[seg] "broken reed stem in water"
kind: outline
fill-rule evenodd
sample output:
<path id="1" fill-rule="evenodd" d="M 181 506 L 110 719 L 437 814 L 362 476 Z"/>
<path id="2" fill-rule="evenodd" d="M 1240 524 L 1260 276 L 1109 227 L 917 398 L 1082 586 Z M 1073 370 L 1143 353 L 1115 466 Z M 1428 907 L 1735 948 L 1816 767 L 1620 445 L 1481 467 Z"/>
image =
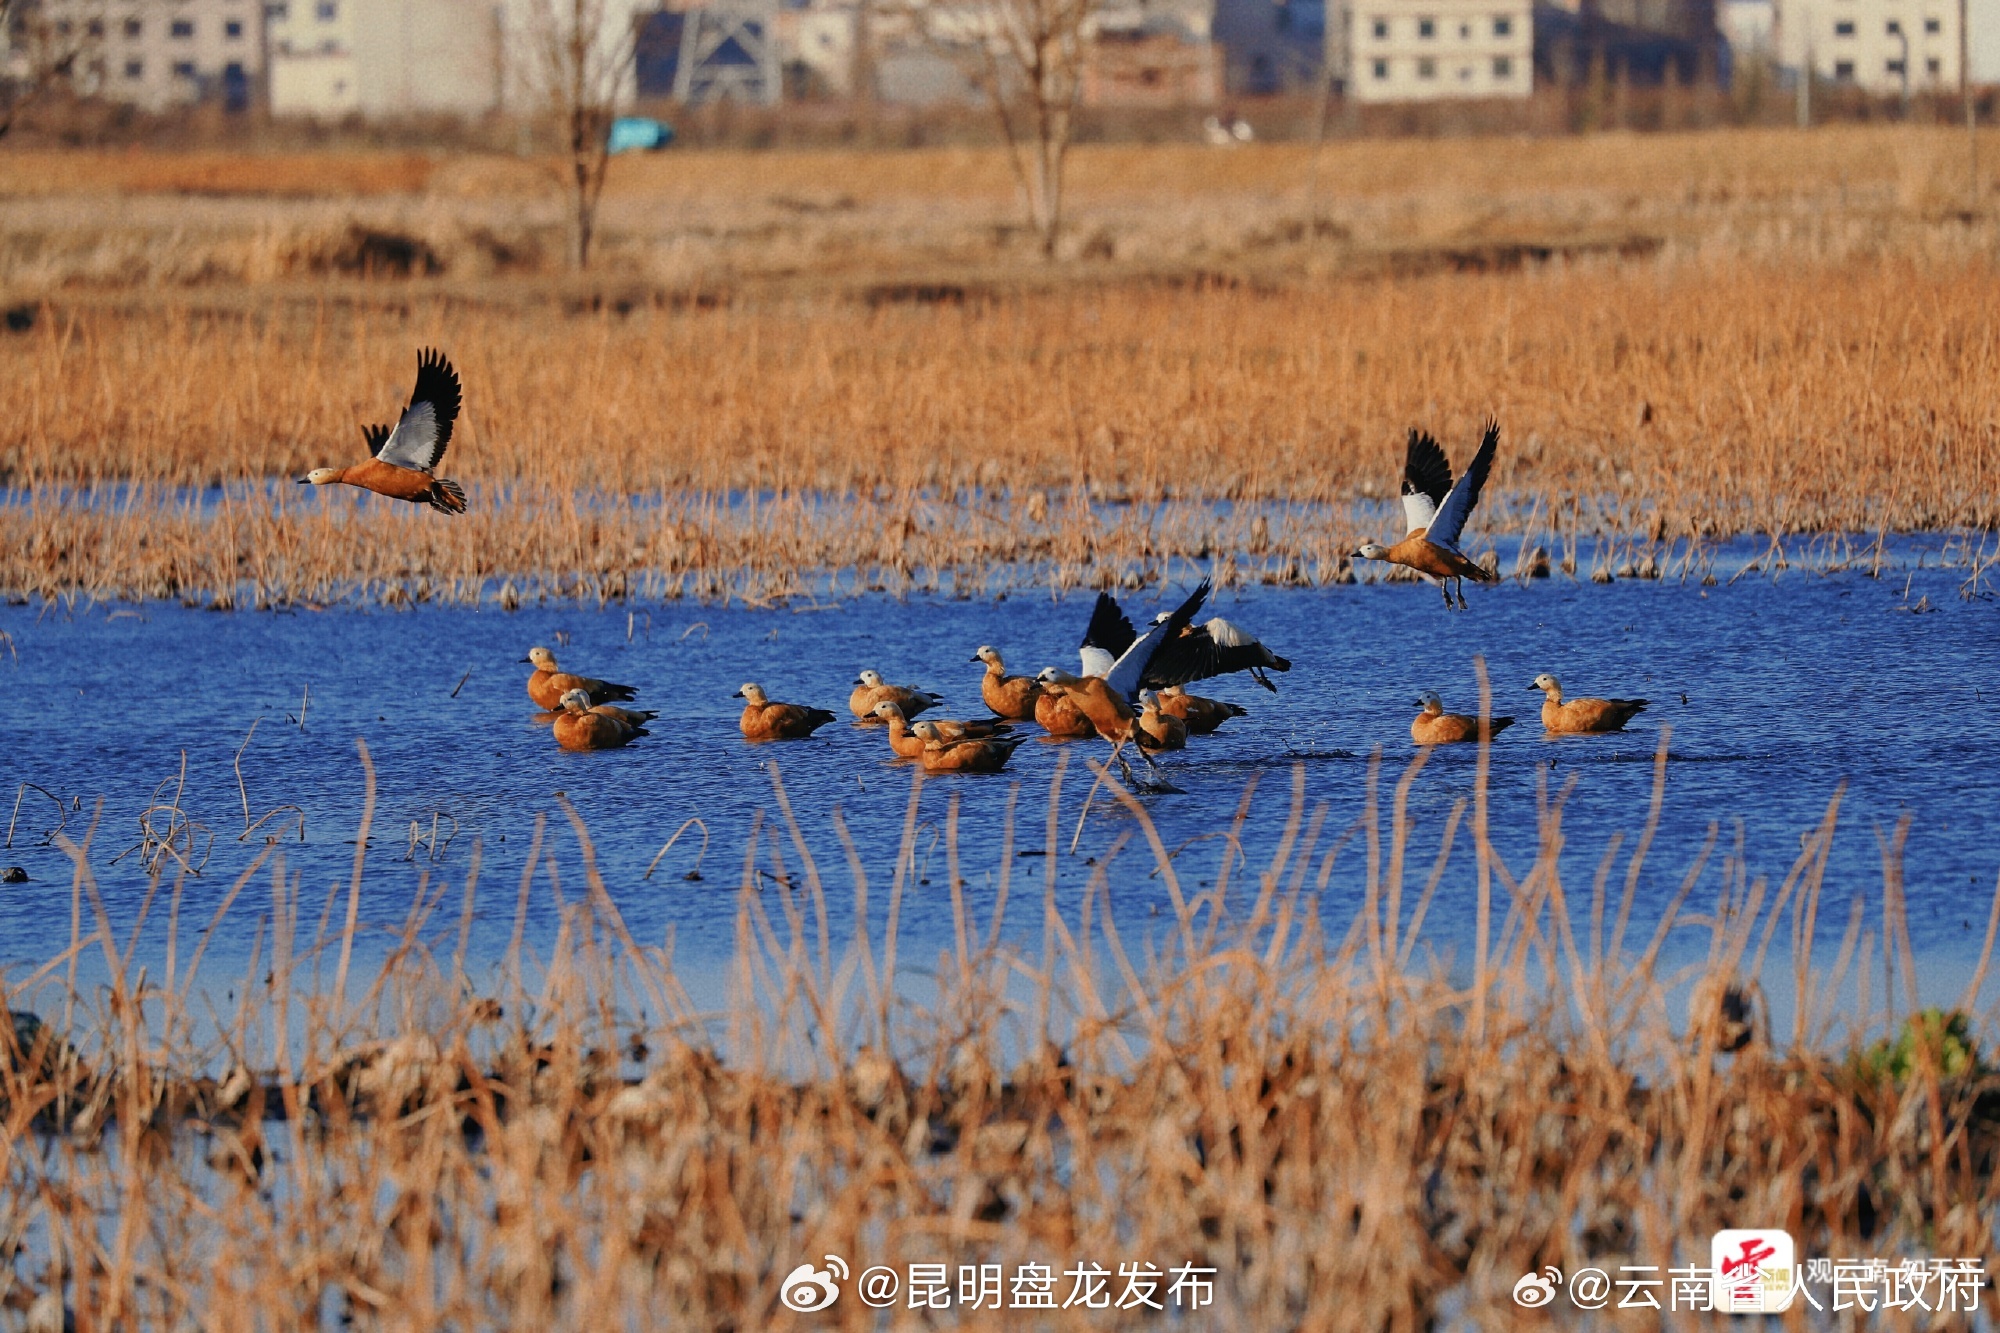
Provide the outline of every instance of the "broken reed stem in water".
<path id="1" fill-rule="evenodd" d="M 401 921 L 377 932 L 357 918 L 370 806 L 364 801 L 353 876 L 328 890 L 316 935 L 299 931 L 303 893 L 275 841 L 255 850 L 176 975 L 184 870 L 175 875 L 161 983 L 137 962 L 150 894 L 130 927 L 115 927 L 92 872 L 92 831 L 63 845 L 74 860 L 71 948 L 5 987 L 10 1008 L 53 1015 L 0 1028 L 0 1215 L 32 1219 L 9 1251 L 16 1291 L 53 1294 L 83 1327 L 124 1321 L 316 1328 L 330 1309 L 436 1327 L 673 1320 L 676 1326 L 757 1325 L 777 1317 L 777 1281 L 797 1263 L 835 1252 L 852 1265 L 1194 1262 L 1217 1267 L 1216 1321 L 1234 1326 L 1420 1326 L 1448 1307 L 1496 1327 L 1512 1318 L 1511 1278 L 1543 1266 L 1669 1263 L 1723 1226 L 1777 1221 L 1810 1253 L 1989 1256 L 2000 1146 L 1989 1016 L 1887 1028 L 1862 986 L 1844 985 L 1861 919 L 1824 980 L 1801 963 L 1792 1042 L 1772 1045 L 1763 961 L 1788 910 L 1794 960 L 1809 956 L 1839 792 L 1774 896 L 1729 855 L 1698 945 L 1673 943 L 1680 904 L 1709 881 L 1709 853 L 1696 857 L 1638 949 L 1624 947 L 1660 802 L 1635 845 L 1610 940 L 1600 934 L 1617 837 L 1596 864 L 1588 933 L 1570 916 L 1563 790 L 1545 794 L 1533 864 L 1512 866 L 1474 813 L 1475 866 L 1451 853 L 1477 792 L 1434 821 L 1410 814 L 1417 764 L 1326 850 L 1325 802 L 1308 810 L 1302 767 L 1276 810 L 1244 803 L 1208 849 L 1166 847 L 1144 803 L 1099 764 L 1107 844 L 1080 889 L 1057 876 L 1063 772 L 1051 784 L 1042 833 L 1048 876 L 1039 920 L 1009 923 L 1014 803 L 998 846 L 961 846 L 954 785 L 941 827 L 948 885 L 918 886 L 925 779 L 916 773 L 897 846 L 861 847 L 834 814 L 847 872 L 823 869 L 774 765 L 771 810 L 748 829 L 727 1015 L 701 1012 L 667 952 L 632 938 L 579 815 L 531 840 L 506 949 L 495 967 L 467 970 L 478 862 L 457 886 L 426 866 Z M 271 894 L 227 1012 L 200 967 L 240 893 L 268 868 Z M 1461 938 L 1424 929 L 1484 882 L 1500 887 L 1488 954 L 1411 968 L 1417 949 L 1449 960 Z M 1248 819 L 1283 823 L 1252 900 L 1231 902 L 1227 877 Z M 1912 981 L 1896 839 L 1885 839 L 1880 933 Z M 555 913 L 550 943 L 530 951 L 525 922 L 537 897 Z M 894 855 L 887 910 L 870 909 L 869 867 Z M 1405 903 L 1403 868 L 1428 854 L 1434 866 L 1415 903 Z M 1215 888 L 1189 896 L 1186 878 L 1213 853 Z M 338 943 L 330 999 L 318 992 L 317 959 Z M 903 938 L 919 894 L 938 929 Z M 562 893 L 557 843 L 587 892 Z M 915 940 L 938 944 L 936 963 L 899 961 Z M 856 913 L 845 940 L 832 927 L 843 892 Z M 984 865 L 994 870 L 990 899 L 968 892 Z M 1158 893 L 1157 923 L 1129 895 Z M 1366 865 L 1338 859 L 1359 836 Z"/>

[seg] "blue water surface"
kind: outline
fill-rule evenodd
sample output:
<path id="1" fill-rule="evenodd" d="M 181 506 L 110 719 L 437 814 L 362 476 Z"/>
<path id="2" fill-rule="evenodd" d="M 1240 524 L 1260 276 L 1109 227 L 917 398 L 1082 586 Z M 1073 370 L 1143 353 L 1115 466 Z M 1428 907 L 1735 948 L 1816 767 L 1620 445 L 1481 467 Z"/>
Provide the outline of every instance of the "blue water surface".
<path id="1" fill-rule="evenodd" d="M 828 607 L 758 610 L 670 605 L 210 613 L 172 605 L 0 608 L 0 812 L 16 818 L 1 864 L 20 864 L 33 881 L 0 889 L 0 959 L 15 976 L 70 946 L 71 859 L 48 838 L 61 800 L 70 838 L 92 827 L 88 861 L 114 926 L 129 932 L 150 881 L 135 845 L 144 808 L 171 800 L 215 836 L 201 876 L 184 884 L 183 922 L 205 921 L 264 840 L 237 841 L 246 821 L 286 803 L 304 811 L 306 839 L 281 846 L 311 931 L 327 891 L 350 876 L 365 784 L 356 743 L 366 743 L 378 789 L 360 918 L 381 927 L 403 920 L 426 875 L 461 881 L 476 844 L 483 858 L 472 954 L 489 963 L 505 950 L 538 814 L 550 819 L 531 899 L 527 944 L 546 947 L 558 917 L 557 892 L 572 902 L 584 885 L 576 840 L 555 796 L 564 793 L 587 826 L 607 889 L 636 937 L 673 945 L 689 966 L 718 965 L 734 951 L 746 846 L 757 814 L 774 818 L 773 760 L 825 883 L 836 941 L 852 922 L 852 881 L 833 815 L 840 812 L 870 878 L 873 918 L 884 910 L 911 789 L 911 766 L 893 761 L 878 729 L 849 722 L 844 701 L 860 668 L 945 693 L 950 716 L 980 714 L 973 649 L 994 643 L 1017 671 L 1074 662 L 1089 596 L 978 601 L 866 598 Z M 1718 844 L 1689 909 L 1712 908 L 1729 854 L 1776 887 L 1845 783 L 1820 924 L 1835 939 L 1858 898 L 1879 930 L 1884 841 L 1909 817 L 1903 860 L 1912 944 L 1922 958 L 1962 965 L 1977 954 L 2000 865 L 2000 605 L 1959 595 L 1961 572 L 1928 570 L 1879 582 L 1859 573 L 1746 577 L 1732 584 L 1540 581 L 1471 589 L 1472 610 L 1448 615 L 1429 586 L 1390 584 L 1226 591 L 1215 605 L 1294 662 L 1273 696 L 1240 675 L 1200 687 L 1251 712 L 1162 763 L 1176 789 L 1141 796 L 1192 893 L 1213 882 L 1230 844 L 1217 836 L 1255 780 L 1231 902 L 1245 906 L 1286 827 L 1298 767 L 1308 808 L 1328 806 L 1307 886 L 1337 936 L 1366 891 L 1367 838 L 1352 831 L 1366 806 L 1372 755 L 1381 752 L 1381 807 L 1414 751 L 1407 730 L 1416 691 L 1436 688 L 1452 708 L 1477 709 L 1476 655 L 1490 667 L 1496 710 L 1521 720 L 1492 747 L 1493 841 L 1516 878 L 1535 858 L 1538 808 L 1568 785 L 1564 887 L 1580 911 L 1608 840 L 1624 835 L 1615 886 L 1647 816 L 1662 729 L 1672 729 L 1664 813 L 1639 882 L 1634 934 L 1650 929 L 1717 825 Z M 1049 782 L 1066 753 L 1057 898 L 1072 911 L 1092 873 L 1106 873 L 1114 907 L 1142 937 L 1166 892 L 1131 814 L 1098 796 L 1073 856 L 1066 851 L 1101 742 L 1025 744 L 1005 776 L 932 779 L 921 792 L 916 864 L 899 923 L 906 951 L 933 954 L 953 936 L 943 831 L 956 794 L 967 906 L 979 922 L 991 916 L 1009 795 L 1018 787 L 1016 850 L 1043 847 Z M 638 686 L 641 705 L 663 711 L 648 737 L 617 753 L 565 754 L 534 719 L 519 658 L 534 643 L 553 645 L 567 668 Z M 1558 672 L 1573 694 L 1644 695 L 1654 703 L 1625 735 L 1545 739 L 1527 683 L 1541 670 Z M 1410 901 L 1428 874 L 1448 812 L 1474 791 L 1475 747 L 1441 749 L 1411 787 Z M 735 688 L 749 679 L 779 698 L 836 709 L 842 720 L 807 742 L 750 746 L 737 734 Z M 1477 870 L 1463 829 L 1423 932 L 1445 954 L 1471 939 Z M 246 959 L 272 901 L 261 877 L 223 921 L 210 955 L 224 968 Z M 1016 856 L 1009 930 L 1036 942 L 1044 859 Z M 164 950 L 165 910 L 157 906 L 140 937 L 139 961 Z M 690 816 L 704 820 L 710 845 L 692 828 L 645 879 L 659 847 Z M 406 859 L 411 825 L 448 846 Z M 1135 620 L 1166 604 L 1145 591 L 1126 595 Z M 1098 862 L 1125 837 L 1133 840 L 1108 869 Z"/>

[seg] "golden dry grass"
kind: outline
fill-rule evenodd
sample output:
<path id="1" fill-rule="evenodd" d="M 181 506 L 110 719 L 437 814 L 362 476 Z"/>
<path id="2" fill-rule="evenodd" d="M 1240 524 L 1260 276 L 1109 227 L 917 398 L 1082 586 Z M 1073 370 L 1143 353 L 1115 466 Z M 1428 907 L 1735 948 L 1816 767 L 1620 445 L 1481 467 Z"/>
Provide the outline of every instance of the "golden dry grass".
<path id="1" fill-rule="evenodd" d="M 576 578 L 709 594 L 741 574 L 772 590 L 825 571 L 922 570 L 983 590 L 1011 564 L 1071 566 L 1058 582 L 1152 574 L 1177 561 L 1252 557 L 1308 582 L 1343 576 L 1343 557 L 1376 521 L 1353 502 L 1393 496 L 1405 428 L 1435 428 L 1461 458 L 1486 413 L 1504 423 L 1504 450 L 1472 532 L 1571 541 L 1578 533 L 1672 543 L 1738 536 L 1993 528 L 2000 519 L 2000 435 L 1985 388 L 2000 372 L 2000 340 L 1989 318 L 2000 284 L 1984 265 L 1858 262 L 1804 268 L 1693 260 L 1334 284 L 1297 289 L 1119 287 L 871 309 L 833 300 L 565 317 L 542 308 L 350 305 L 256 316 L 77 310 L 0 344 L 0 463 L 18 498 L 0 513 L 0 586 L 19 591 L 154 595 L 259 583 L 258 600 L 328 599 L 384 579 L 427 579 L 426 596 L 476 596 L 510 577 Z M 291 488 L 306 468 L 357 457 L 360 421 L 387 419 L 407 390 L 413 347 L 446 345 L 467 383 L 467 417 L 443 471 L 470 487 L 475 513 L 456 522 Z M 280 493 L 202 509 L 163 489 L 269 480 Z M 86 505 L 63 488 L 115 481 L 147 486 Z M 1217 501 L 1277 503 L 1269 534 L 1252 536 L 1250 511 Z M 722 500 L 748 491 L 766 497 L 756 509 Z"/>
<path id="2" fill-rule="evenodd" d="M 74 847 L 78 949 L 102 956 L 109 986 L 78 995 L 67 956 L 5 986 L 10 1007 L 38 1007 L 50 1026 L 0 1043 L 0 1217 L 6 1218 L 6 1304 L 85 1327 L 304 1328 L 336 1319 L 395 1328 L 789 1327 L 776 1288 L 793 1264 L 835 1252 L 854 1265 L 1123 1262 L 1214 1265 L 1217 1302 L 1188 1328 L 1419 1329 L 1448 1309 L 1483 1328 L 1513 1324 L 1512 1281 L 1530 1269 L 1700 1262 L 1714 1228 L 1781 1224 L 1807 1255 L 1971 1257 L 1992 1266 L 2000 1081 L 1979 1048 L 1986 1029 L 1910 1023 L 1901 1047 L 1866 1045 L 1914 1013 L 1913 973 L 1894 860 L 1886 861 L 1879 922 L 1855 909 L 1834 959 L 1810 942 L 1843 887 L 1823 881 L 1839 798 L 1776 888 L 1709 843 L 1657 928 L 1628 920 L 1649 837 L 1622 860 L 1613 840 L 1590 886 L 1564 877 L 1561 793 L 1550 793 L 1536 860 L 1512 867 L 1485 838 L 1483 782 L 1440 829 L 1412 830 L 1404 810 L 1421 758 L 1394 782 L 1371 770 L 1367 813 L 1344 834 L 1304 801 L 1304 773 L 1272 810 L 1247 791 L 1237 817 L 1285 821 L 1271 863 L 1193 892 L 1135 801 L 1110 783 L 1133 821 L 1078 902 L 1057 904 L 1061 772 L 1042 827 L 1047 883 L 1020 882 L 1014 847 L 948 847 L 945 886 L 921 890 L 912 871 L 920 774 L 902 849 L 859 848 L 846 871 L 823 872 L 807 854 L 775 776 L 770 819 L 747 833 L 729 1013 L 697 1014 L 669 955 L 626 934 L 576 818 L 560 930 L 543 956 L 512 949 L 498 975 L 466 964 L 460 922 L 495 893 L 472 864 L 427 880 L 377 973 L 350 966 L 359 885 L 298 886 L 273 845 L 241 874 L 222 909 L 269 895 L 267 940 L 214 1018 L 191 927 L 164 975 L 134 974 L 99 903 L 86 848 Z M 1453 969 L 1429 964 L 1423 922 L 1447 867 L 1476 859 L 1480 932 Z M 950 894 L 956 944 L 899 964 L 896 921 L 916 893 Z M 1135 834 L 1175 908 L 1143 926 L 1106 886 Z M 1144 1315 L 1072 1310 L 1029 1325 L 1018 1312 L 964 1316 L 967 1328 L 1151 1328 Z M 1801 1002 L 1776 1033 L 1753 982 L 1784 964 L 1788 939 Z M 886 982 L 913 961 L 933 968 L 937 998 L 921 1003 Z M 999 897 L 983 920 L 958 891 L 990 859 Z M 873 893 L 878 914 L 845 945 L 827 918 Z M 518 916 L 552 887 L 531 873 L 497 910 Z M 1321 907 L 1330 883 L 1363 903 L 1350 919 Z M 829 1320 L 873 1326 L 849 1290 Z M 155 911 L 180 909 L 185 883 L 159 882 Z M 530 866 L 559 840 L 538 825 Z"/>
<path id="3" fill-rule="evenodd" d="M 888 587 L 1154 579 L 1172 562 L 1225 557 L 1253 576 L 1308 582 L 1347 577 L 1344 552 L 1385 519 L 1350 506 L 1393 495 L 1403 431 L 1427 425 L 1462 454 L 1488 413 L 1504 424 L 1502 459 L 1472 532 L 1568 544 L 1587 535 L 1687 546 L 1736 536 L 1992 530 L 2000 513 L 2000 438 L 1985 386 L 1996 374 L 1994 222 L 1955 214 L 1962 141 L 1941 130 L 1896 126 L 1543 140 L 1363 141 L 1331 145 L 1315 173 L 1307 146 L 1092 148 L 1079 156 L 1075 241 L 1100 258 L 1025 263 L 997 155 L 977 149 L 911 153 L 699 153 L 618 163 L 603 276 L 576 281 L 534 273 L 563 247 L 542 164 L 499 158 L 0 155 L 0 208 L 22 223 L 0 247 L 0 282 L 58 292 L 30 333 L 0 338 L 0 477 L 17 500 L 0 513 L 0 587 L 14 593 L 205 594 L 258 603 L 366 594 L 477 598 L 511 577 L 603 596 L 634 589 L 781 596 L 829 573 Z M 354 456 L 359 424 L 394 412 L 422 343 L 444 345 L 465 373 L 468 413 L 445 470 L 471 487 L 477 518 L 430 524 L 290 491 L 271 503 L 241 488 Z M 232 504 L 199 514 L 160 489 L 84 504 L 64 488 L 105 482 L 237 487 Z M 347 278 L 406 240 L 429 278 Z M 1267 532 L 1252 533 L 1241 500 L 1277 504 Z M 276 201 L 231 193 L 317 189 L 323 197 Z M 778 506 L 750 511 L 721 500 L 753 491 Z"/>

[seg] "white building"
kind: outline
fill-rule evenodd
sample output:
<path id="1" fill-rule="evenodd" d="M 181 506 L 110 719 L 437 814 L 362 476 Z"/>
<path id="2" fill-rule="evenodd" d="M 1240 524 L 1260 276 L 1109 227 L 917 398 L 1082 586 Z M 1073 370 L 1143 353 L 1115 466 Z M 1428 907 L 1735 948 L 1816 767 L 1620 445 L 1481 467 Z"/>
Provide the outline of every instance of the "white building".
<path id="1" fill-rule="evenodd" d="M 501 13 L 492 0 L 267 0 L 270 107 L 275 114 L 299 114 L 330 118 L 354 112 L 374 117 L 434 113 L 477 115 L 493 110 L 502 99 Z"/>
<path id="2" fill-rule="evenodd" d="M 1854 84 L 1880 96 L 1957 88 L 1959 76 L 1958 0 L 1780 0 L 1776 33 L 1782 62 L 1793 68 L 1810 67 L 1820 79 Z"/>
<path id="3" fill-rule="evenodd" d="M 1533 26 L 1530 0 L 1350 0 L 1347 16 L 1347 93 L 1359 103 L 1424 101 L 1454 98 L 1526 98 L 1533 87 Z"/>
<path id="4" fill-rule="evenodd" d="M 256 0 L 44 0 L 18 16 L 37 27 L 32 44 L 16 34 L 9 65 L 52 53 L 73 54 L 72 79 L 77 92 L 156 111 L 213 97 L 240 108 L 250 105 L 263 72 L 262 12 Z"/>

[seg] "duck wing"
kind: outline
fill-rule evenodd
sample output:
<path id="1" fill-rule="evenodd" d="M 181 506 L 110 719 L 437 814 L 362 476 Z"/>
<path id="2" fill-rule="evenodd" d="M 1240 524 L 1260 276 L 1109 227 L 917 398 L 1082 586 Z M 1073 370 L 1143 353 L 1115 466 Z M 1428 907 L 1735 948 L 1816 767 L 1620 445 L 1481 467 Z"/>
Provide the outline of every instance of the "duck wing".
<path id="1" fill-rule="evenodd" d="M 1129 701 L 1141 687 L 1148 667 L 1162 649 L 1183 637 L 1183 631 L 1209 595 L 1212 583 L 1204 578 L 1194 592 L 1166 619 L 1152 626 L 1123 652 L 1105 678 L 1106 685 Z"/>
<path id="2" fill-rule="evenodd" d="M 1267 649 L 1253 634 L 1218 617 L 1163 644 L 1147 666 L 1143 683 L 1150 688 L 1162 688 L 1240 671 L 1253 671 L 1260 684 L 1274 692 L 1276 687 L 1260 674 L 1264 667 L 1288 672 L 1291 663 Z"/>
<path id="3" fill-rule="evenodd" d="M 393 431 L 375 453 L 384 463 L 429 473 L 441 462 L 450 441 L 453 426 L 461 404 L 461 391 L 458 376 L 442 353 L 434 349 L 425 349 L 419 356 L 418 372 L 412 398 Z"/>
<path id="4" fill-rule="evenodd" d="M 379 456 L 384 444 L 391 435 L 391 427 L 381 424 L 368 424 L 361 428 L 371 456 Z"/>
<path id="5" fill-rule="evenodd" d="M 1119 657 L 1131 647 L 1137 637 L 1133 624 L 1109 594 L 1100 591 L 1079 650 L 1083 677 L 1103 677 L 1108 675 Z"/>
<path id="6" fill-rule="evenodd" d="M 1460 478 L 1440 504 L 1426 539 L 1435 544 L 1455 549 L 1471 512 L 1477 502 L 1496 453 L 1499 434 L 1498 422 L 1488 421 L 1478 450 Z"/>
<path id="7" fill-rule="evenodd" d="M 1413 429 L 1409 432 L 1401 491 L 1406 517 L 1406 533 L 1432 527 L 1436 515 L 1452 488 L 1452 475 L 1447 457 L 1433 436 L 1427 432 Z"/>

